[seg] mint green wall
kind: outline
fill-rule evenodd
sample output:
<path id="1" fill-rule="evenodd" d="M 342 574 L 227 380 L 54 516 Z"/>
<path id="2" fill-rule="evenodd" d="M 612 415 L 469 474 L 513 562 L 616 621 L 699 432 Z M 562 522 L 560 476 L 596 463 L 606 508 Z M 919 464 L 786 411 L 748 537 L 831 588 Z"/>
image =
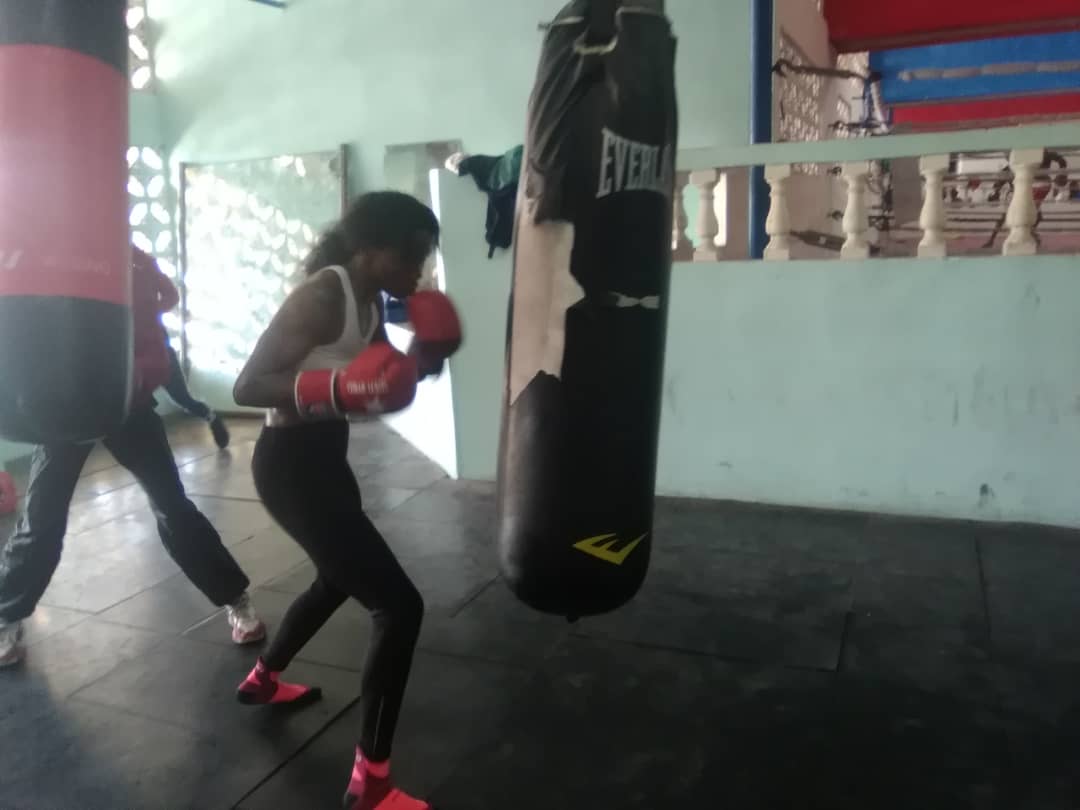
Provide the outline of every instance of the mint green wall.
<path id="1" fill-rule="evenodd" d="M 687 263 L 673 267 L 657 488 L 667 494 L 959 518 L 1017 520 L 1080 526 L 1080 353 L 1071 348 L 1080 346 L 1080 276 L 1074 256 L 988 259 Z M 506 311 L 512 261 L 506 252 L 487 262 L 482 244 L 483 200 L 467 180 L 444 174 L 441 184 L 448 290 L 461 308 L 468 339 L 453 363 L 460 472 L 465 478 L 493 478 L 498 438 Z"/>
<path id="2" fill-rule="evenodd" d="M 0 469 L 4 468 L 12 462 L 13 462 L 30 454 L 32 446 L 0 439 Z"/>
<path id="3" fill-rule="evenodd" d="M 662 422 L 659 492 L 950 517 L 1020 520 L 1080 525 L 1080 354 L 1073 348 L 1080 345 L 1080 277 L 1074 257 L 1041 257 L 1033 259 L 886 260 L 851 263 L 835 262 L 684 264 L 674 270 Z"/>
<path id="4" fill-rule="evenodd" d="M 674 267 L 658 482 L 661 493 L 943 516 L 1036 521 L 1080 525 L 1076 461 L 1080 456 L 1080 364 L 1078 360 L 1080 280 L 1074 257 L 1032 259 L 686 264 Z M 461 138 L 469 151 L 500 151 L 522 139 L 526 103 L 541 39 L 535 25 L 559 8 L 561 0 L 480 0 L 467 6 L 436 0 L 416 0 L 404 14 L 401 0 L 299 0 L 286 12 L 234 0 L 151 0 L 150 11 L 161 31 L 157 64 L 164 83 L 162 130 L 175 160 L 212 160 L 353 145 L 353 189 L 380 186 L 386 145 Z M 1020 145 L 1058 145 L 1080 143 L 1080 128 L 1068 125 L 827 143 L 749 146 L 749 0 L 668 0 L 679 43 L 682 169 L 810 160 L 830 161 Z M 461 307 L 468 341 L 451 365 L 459 474 L 488 479 L 494 474 L 510 259 L 505 253 L 488 262 L 482 240 L 484 198 L 466 181 L 444 174 L 442 198 L 447 287 Z"/>
<path id="5" fill-rule="evenodd" d="M 356 188 L 381 184 L 384 147 L 388 144 L 462 139 L 467 150 L 500 152 L 522 141 L 525 113 L 542 37 L 536 25 L 551 18 L 562 4 L 559 0 L 480 0 L 467 4 L 433 0 L 302 0 L 284 11 L 240 0 L 151 0 L 150 11 L 161 33 L 156 51 L 158 71 L 165 85 L 165 126 L 177 160 L 208 160 L 327 148 L 343 142 L 354 145 Z M 669 0 L 670 13 L 678 29 L 682 144 L 699 147 L 745 142 L 749 100 L 744 68 L 750 56 L 745 31 L 749 4 L 740 0 Z"/>
<path id="6" fill-rule="evenodd" d="M 167 140 L 162 124 L 160 100 L 156 94 L 143 92 L 131 92 L 129 96 L 129 142 L 133 144 L 152 146 L 156 148 L 163 148 Z"/>
<path id="7" fill-rule="evenodd" d="M 458 140 L 471 152 L 501 152 L 523 140 L 526 108 L 542 38 L 538 23 L 549 20 L 563 4 L 562 0 L 479 0 L 467 6 L 442 0 L 417 0 L 406 5 L 399 0 L 302 0 L 284 11 L 240 0 L 149 0 L 149 11 L 158 35 L 154 56 L 160 85 L 162 127 L 173 164 L 183 161 L 203 162 L 323 149 L 349 143 L 351 191 L 384 185 L 385 148 L 395 144 Z M 681 29 L 678 68 L 681 75 L 682 143 L 698 147 L 745 141 L 745 113 L 731 116 L 731 105 L 748 108 L 748 87 L 737 81 L 718 91 L 716 83 L 693 80 L 694 75 L 735 76 L 735 63 L 750 58 L 738 22 L 749 14 L 743 2 L 704 3 L 699 0 L 670 0 L 670 14 Z M 215 389 L 195 373 L 190 384 L 196 395 L 212 397 Z M 403 433 L 417 420 L 391 420 Z M 455 398 L 469 386 L 454 375 Z"/>

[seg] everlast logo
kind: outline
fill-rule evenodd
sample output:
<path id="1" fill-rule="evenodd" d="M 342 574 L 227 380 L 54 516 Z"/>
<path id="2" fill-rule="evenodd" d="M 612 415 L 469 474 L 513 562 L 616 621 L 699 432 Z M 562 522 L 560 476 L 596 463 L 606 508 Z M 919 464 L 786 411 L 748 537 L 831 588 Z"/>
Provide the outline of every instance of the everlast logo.
<path id="1" fill-rule="evenodd" d="M 387 393 L 389 389 L 385 379 L 380 379 L 367 382 L 351 380 L 346 383 L 346 389 L 349 394 L 366 396 L 371 395 L 379 395 Z"/>
<path id="2" fill-rule="evenodd" d="M 642 190 L 656 192 L 666 197 L 670 196 L 672 179 L 668 167 L 669 145 L 658 146 L 632 141 L 604 128 L 602 146 L 599 184 L 597 199 L 625 191 Z"/>

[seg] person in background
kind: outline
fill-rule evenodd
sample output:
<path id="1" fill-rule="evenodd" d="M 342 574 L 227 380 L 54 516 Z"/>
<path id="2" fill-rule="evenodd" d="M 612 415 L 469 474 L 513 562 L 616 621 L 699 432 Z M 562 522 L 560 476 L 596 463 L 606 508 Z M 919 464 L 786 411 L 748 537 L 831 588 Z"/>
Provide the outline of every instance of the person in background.
<path id="1" fill-rule="evenodd" d="M 207 422 L 216 445 L 221 449 L 226 449 L 231 439 L 223 419 L 218 415 L 205 403 L 195 398 L 189 391 L 179 358 L 168 337 L 167 332 L 162 325 L 169 365 L 168 377 L 164 383 L 164 388 L 170 399 L 179 407 L 188 413 Z M 157 273 L 159 309 L 159 314 L 164 314 L 172 310 L 179 304 L 180 298 L 179 292 L 168 277 L 161 272 Z"/>
<path id="2" fill-rule="evenodd" d="M 435 290 L 416 292 L 425 262 L 436 248 L 440 226 L 432 210 L 411 196 L 389 191 L 364 194 L 353 202 L 341 220 L 318 242 L 304 263 L 305 281 L 288 296 L 261 337 L 235 384 L 234 397 L 238 404 L 267 409 L 266 423 L 256 443 L 252 464 L 256 490 L 271 516 L 308 553 L 318 573 L 313 583 L 287 610 L 277 634 L 236 693 L 245 704 L 294 704 L 319 697 L 317 689 L 281 680 L 280 674 L 347 598 L 354 598 L 371 612 L 374 629 L 362 678 L 362 723 L 344 803 L 347 810 L 429 810 L 429 804 L 394 787 L 390 774 L 391 749 L 424 611 L 423 598 L 363 508 L 361 494 L 348 461 L 349 418 L 402 410 L 412 403 L 420 379 L 440 371 L 445 360 L 461 345 L 460 325 L 449 298 Z M 404 301 L 415 334 L 407 355 L 388 343 L 378 301 L 384 291 Z"/>
<path id="3" fill-rule="evenodd" d="M 267 630 L 254 611 L 248 595 L 249 580 L 224 545 L 217 531 L 186 495 L 162 421 L 155 410 L 152 392 L 168 378 L 169 362 L 160 318 L 164 277 L 153 258 L 133 246 L 132 301 L 134 351 L 132 397 L 128 418 L 116 431 L 101 440 L 118 462 L 132 473 L 148 497 L 163 546 L 187 577 L 213 604 L 225 607 L 233 641 L 240 645 L 264 640 Z M 94 445 L 90 443 L 60 443 L 34 447 L 24 512 L 12 536 L 0 551 L 0 667 L 12 666 L 23 658 L 22 621 L 32 615 L 60 563 L 70 503 L 82 469 Z"/>

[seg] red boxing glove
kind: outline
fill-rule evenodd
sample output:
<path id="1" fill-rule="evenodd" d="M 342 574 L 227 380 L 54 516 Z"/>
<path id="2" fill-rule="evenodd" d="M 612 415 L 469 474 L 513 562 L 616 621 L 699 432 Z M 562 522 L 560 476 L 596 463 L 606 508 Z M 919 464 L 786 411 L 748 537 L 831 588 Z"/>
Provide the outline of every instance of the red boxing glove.
<path id="1" fill-rule="evenodd" d="M 409 320 L 413 327 L 414 337 L 408 353 L 416 358 L 421 377 L 441 372 L 443 362 L 457 351 L 462 342 L 462 331 L 459 317 L 450 299 L 444 294 L 436 290 L 423 290 L 415 293 L 407 299 L 406 304 Z"/>
<path id="2" fill-rule="evenodd" d="M 369 347 L 348 366 L 337 374 L 335 389 L 336 399 L 341 409 L 348 413 L 376 413 L 400 411 L 408 407 L 414 399 L 418 380 L 418 371 L 415 359 L 400 352 L 388 343 L 382 342 Z"/>
<path id="3" fill-rule="evenodd" d="M 411 404 L 415 396 L 418 379 L 417 363 L 414 358 L 403 354 L 387 343 L 375 343 L 363 352 L 346 367 L 340 370 L 324 369 L 300 372 L 297 376 L 294 388 L 297 411 L 304 418 L 321 418 L 346 414 L 375 414 L 402 410 Z"/>

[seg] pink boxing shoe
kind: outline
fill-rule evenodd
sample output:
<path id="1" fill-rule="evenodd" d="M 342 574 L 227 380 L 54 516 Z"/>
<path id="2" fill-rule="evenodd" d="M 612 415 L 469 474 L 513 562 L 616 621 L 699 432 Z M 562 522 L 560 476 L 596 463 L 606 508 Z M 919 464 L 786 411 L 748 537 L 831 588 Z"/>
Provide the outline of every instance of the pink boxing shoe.
<path id="1" fill-rule="evenodd" d="M 389 760 L 381 763 L 372 763 L 365 758 L 357 747 L 353 773 L 343 803 L 344 810 L 434 810 L 428 802 L 410 796 L 392 785 L 389 775 L 390 765 Z"/>
<path id="2" fill-rule="evenodd" d="M 311 687 L 280 681 L 280 673 L 270 671 L 260 655 L 254 668 L 237 689 L 237 701 L 247 705 L 272 705 L 285 704 L 302 705 L 321 699 L 321 690 L 317 687 Z"/>

